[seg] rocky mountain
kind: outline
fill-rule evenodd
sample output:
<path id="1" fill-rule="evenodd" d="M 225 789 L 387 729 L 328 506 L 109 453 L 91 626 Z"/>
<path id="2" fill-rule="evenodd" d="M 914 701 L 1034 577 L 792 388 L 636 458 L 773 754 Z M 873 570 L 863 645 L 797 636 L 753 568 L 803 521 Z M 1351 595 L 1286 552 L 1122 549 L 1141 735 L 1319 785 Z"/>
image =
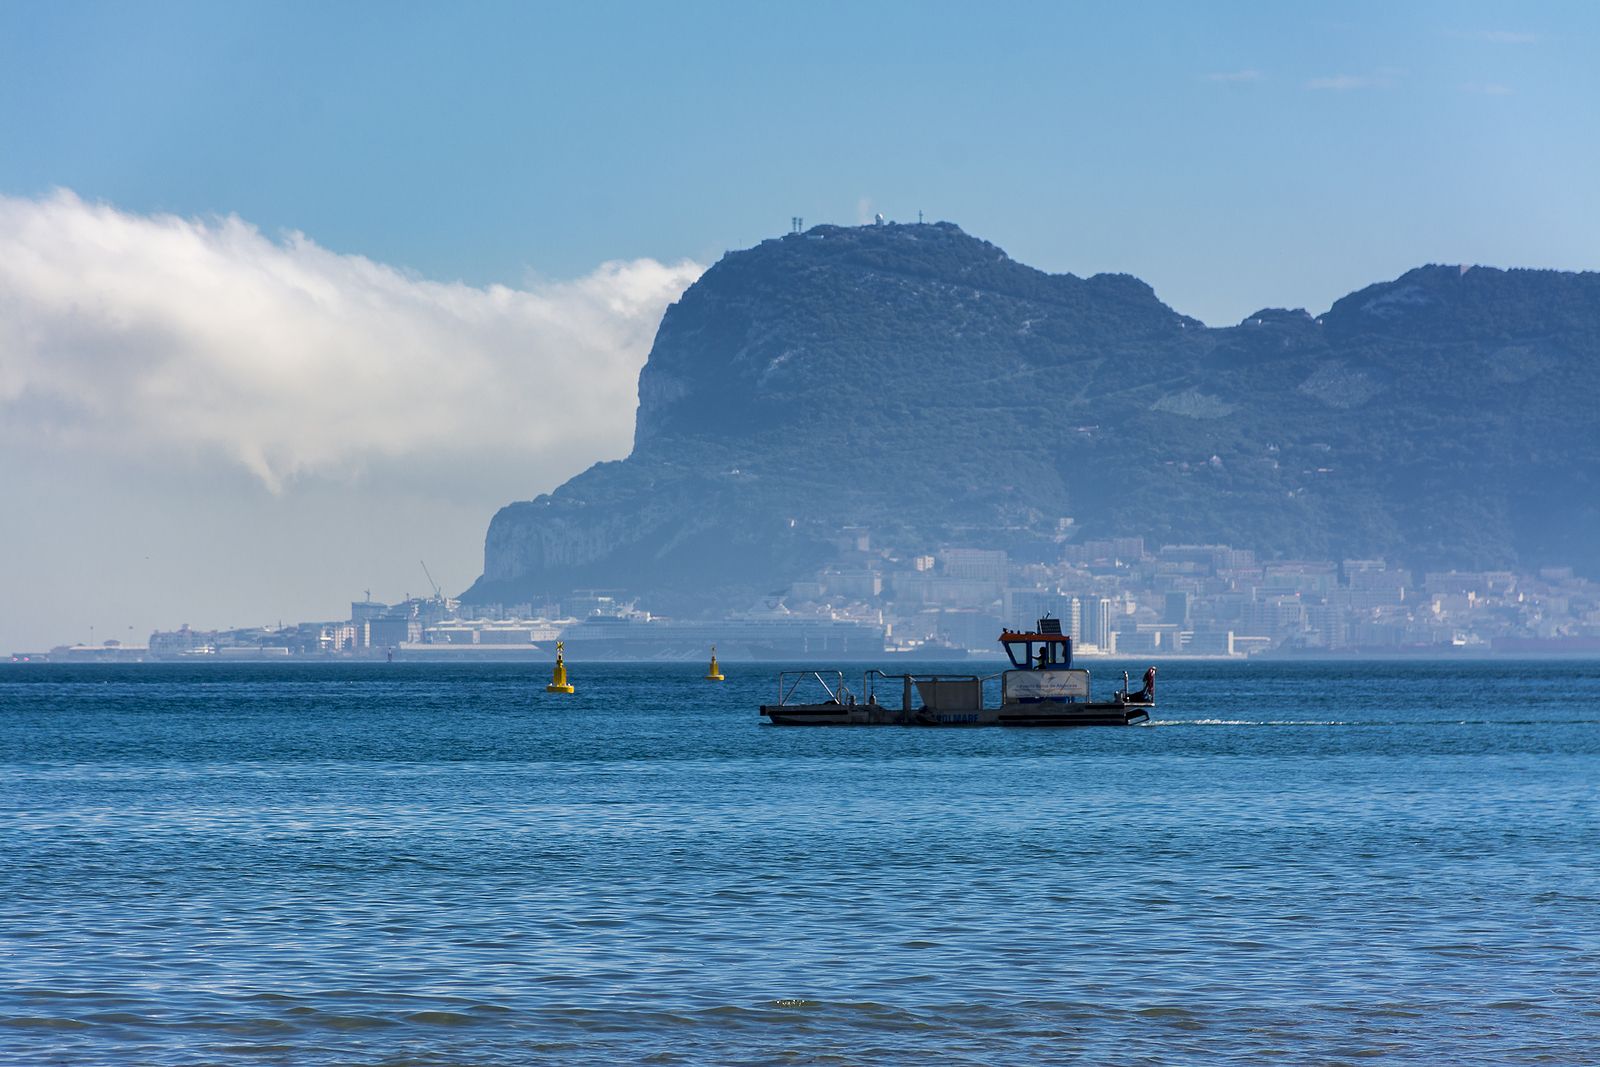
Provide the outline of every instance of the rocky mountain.
<path id="1" fill-rule="evenodd" d="M 1071 515 L 1078 538 L 1142 535 L 1152 542 L 1223 542 L 1279 557 L 1382 557 L 1420 567 L 1569 565 L 1600 572 L 1600 275 L 1429 265 L 1344 297 L 1323 315 L 1267 308 L 1234 327 L 1210 328 L 1167 307 L 1136 277 L 1046 275 L 948 223 L 848 228 L 821 226 L 724 256 L 666 312 L 641 378 L 635 445 L 627 460 L 599 464 L 544 497 L 503 507 L 488 529 L 484 574 L 467 599 L 511 601 L 582 587 L 625 588 L 664 610 L 710 610 L 781 589 L 826 559 L 842 526 L 868 526 L 877 544 L 910 554 L 952 545 L 1005 547 L 1019 557 L 1053 558 L 1059 518 Z"/>

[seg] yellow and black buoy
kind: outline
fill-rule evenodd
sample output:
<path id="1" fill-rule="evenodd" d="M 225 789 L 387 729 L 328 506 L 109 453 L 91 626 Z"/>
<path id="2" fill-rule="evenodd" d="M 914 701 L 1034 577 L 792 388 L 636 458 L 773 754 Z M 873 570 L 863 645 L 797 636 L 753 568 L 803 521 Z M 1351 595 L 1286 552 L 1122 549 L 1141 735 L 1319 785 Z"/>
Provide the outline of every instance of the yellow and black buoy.
<path id="1" fill-rule="evenodd" d="M 705 680 L 717 681 L 721 681 L 725 680 L 725 676 L 721 672 L 717 661 L 714 644 L 711 648 L 711 660 Z"/>
<path id="2" fill-rule="evenodd" d="M 564 642 L 558 641 L 556 645 L 557 657 L 554 667 L 552 681 L 546 688 L 546 692 L 571 694 L 575 692 L 574 686 L 568 682 L 564 658 Z"/>

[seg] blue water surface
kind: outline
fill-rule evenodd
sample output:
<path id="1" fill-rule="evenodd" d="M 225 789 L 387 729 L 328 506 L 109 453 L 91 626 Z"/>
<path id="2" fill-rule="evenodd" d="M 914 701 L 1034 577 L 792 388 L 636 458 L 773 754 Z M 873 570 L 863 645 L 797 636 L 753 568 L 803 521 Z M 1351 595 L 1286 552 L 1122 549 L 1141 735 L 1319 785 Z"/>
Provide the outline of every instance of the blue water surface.
<path id="1" fill-rule="evenodd" d="M 727 683 L 701 681 L 704 665 L 574 665 L 575 697 L 544 694 L 547 666 L 364 665 L 0 666 L 0 1050 L 23 1063 L 483 1064 L 720 1063 L 738 1064 L 1271 1062 L 1580 1063 L 1600 1061 L 1600 664 L 1165 663 L 1153 726 L 1085 730 L 765 727 L 755 708 L 775 695 L 777 668 L 727 664 Z M 1099 692 L 1116 680 L 1128 664 L 1095 667 Z"/>

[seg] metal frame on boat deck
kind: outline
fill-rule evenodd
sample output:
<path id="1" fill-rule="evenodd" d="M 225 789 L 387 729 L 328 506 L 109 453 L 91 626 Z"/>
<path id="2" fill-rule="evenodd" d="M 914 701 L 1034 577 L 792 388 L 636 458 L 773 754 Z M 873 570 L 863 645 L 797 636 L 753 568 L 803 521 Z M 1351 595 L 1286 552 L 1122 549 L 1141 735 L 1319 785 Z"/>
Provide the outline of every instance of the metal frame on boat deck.
<path id="1" fill-rule="evenodd" d="M 853 696 L 846 685 L 843 672 L 837 671 L 802 670 L 779 672 L 779 696 L 778 707 L 788 706 L 790 697 L 794 694 L 795 690 L 809 678 L 815 680 L 828 695 L 829 701 L 843 705 L 847 703 L 845 697 Z M 824 675 L 830 676 L 836 679 L 835 684 L 830 687 Z M 796 679 L 791 685 L 787 680 L 791 678 Z"/>

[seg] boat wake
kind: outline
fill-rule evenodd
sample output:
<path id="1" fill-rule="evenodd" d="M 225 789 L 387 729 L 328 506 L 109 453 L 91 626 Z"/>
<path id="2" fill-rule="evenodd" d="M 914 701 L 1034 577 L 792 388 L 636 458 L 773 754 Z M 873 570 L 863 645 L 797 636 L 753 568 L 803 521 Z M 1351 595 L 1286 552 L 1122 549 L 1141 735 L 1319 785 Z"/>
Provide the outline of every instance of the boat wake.
<path id="1" fill-rule="evenodd" d="M 1529 720 L 1492 719 L 1392 720 L 1253 720 L 1209 718 L 1205 719 L 1153 719 L 1141 725 L 1152 727 L 1241 726 L 1314 726 L 1329 727 L 1338 726 L 1361 727 L 1426 726 L 1547 726 L 1551 725 L 1572 726 L 1600 726 L 1600 719 L 1585 718 Z"/>
<path id="2" fill-rule="evenodd" d="M 1252 720 L 1230 719 L 1189 719 L 1175 720 L 1152 719 L 1146 725 L 1154 727 L 1171 726 L 1332 726 L 1379 725 L 1336 720 Z"/>

